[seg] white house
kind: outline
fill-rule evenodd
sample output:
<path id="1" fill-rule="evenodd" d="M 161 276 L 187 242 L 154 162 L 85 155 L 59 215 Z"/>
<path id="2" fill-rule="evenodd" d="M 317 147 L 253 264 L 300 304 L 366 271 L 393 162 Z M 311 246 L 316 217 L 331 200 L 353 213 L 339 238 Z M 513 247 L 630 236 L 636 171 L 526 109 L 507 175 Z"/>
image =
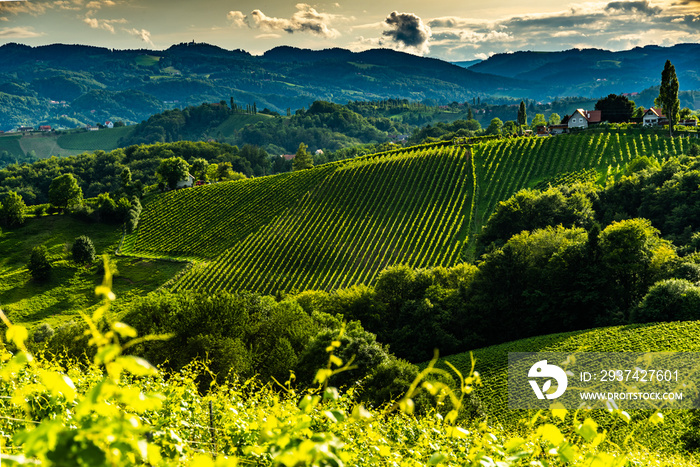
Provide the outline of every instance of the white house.
<path id="1" fill-rule="evenodd" d="M 191 187 L 194 185 L 195 179 L 190 173 L 187 173 L 187 177 L 184 179 L 177 182 L 176 187 L 176 188 L 180 188 Z"/>
<path id="2" fill-rule="evenodd" d="M 113 122 L 109 121 L 106 121 L 104 125 L 107 128 L 114 128 L 114 126 Z"/>
<path id="3" fill-rule="evenodd" d="M 568 129 L 578 128 L 582 128 L 584 129 L 588 128 L 589 124 L 596 123 L 600 123 L 602 116 L 602 112 L 598 110 L 589 111 L 582 109 L 577 109 L 568 119 Z"/>
<path id="4" fill-rule="evenodd" d="M 643 118 L 643 126 L 654 126 L 662 124 L 667 123 L 667 118 L 662 114 L 662 110 L 657 108 L 651 107 L 644 113 Z"/>

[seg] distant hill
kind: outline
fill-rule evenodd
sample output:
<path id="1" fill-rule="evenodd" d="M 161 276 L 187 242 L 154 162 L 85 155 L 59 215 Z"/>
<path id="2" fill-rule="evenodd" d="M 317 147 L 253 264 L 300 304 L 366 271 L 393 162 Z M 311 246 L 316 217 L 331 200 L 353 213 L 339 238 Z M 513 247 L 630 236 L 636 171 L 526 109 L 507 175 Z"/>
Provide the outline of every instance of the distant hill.
<path id="1" fill-rule="evenodd" d="M 343 49 L 309 50 L 285 46 L 273 48 L 259 57 L 242 50 L 227 50 L 207 44 L 181 43 L 164 50 L 116 50 L 90 46 L 57 44 L 35 47 L 11 43 L 0 46 L 0 131 L 23 125 L 51 124 L 55 127 L 73 128 L 78 125 L 102 123 L 108 120 L 136 123 L 165 110 L 233 99 L 239 106 L 256 105 L 259 110 L 267 108 L 282 114 L 309 106 L 315 99 L 344 104 L 350 101 L 399 99 L 436 104 L 488 99 L 492 103 L 524 98 L 545 102 L 556 97 L 577 96 L 596 99 L 611 93 L 639 92 L 658 85 L 665 60 L 670 59 L 676 67 L 682 90 L 700 90 L 700 80 L 695 65 L 700 57 L 700 44 L 684 44 L 668 47 L 650 46 L 619 52 L 591 49 L 556 52 L 521 52 L 495 55 L 484 61 L 451 63 L 433 58 L 422 57 L 387 49 L 373 49 L 357 53 Z"/>
<path id="2" fill-rule="evenodd" d="M 73 126 L 77 123 L 101 123 L 107 120 L 137 123 L 155 113 L 172 108 L 231 99 L 243 105 L 256 103 L 258 109 L 268 108 L 283 113 L 289 108 L 296 110 L 320 99 L 341 103 L 353 100 L 367 100 L 399 97 L 417 101 L 430 99 L 440 102 L 464 101 L 476 95 L 489 95 L 497 89 L 500 94 L 518 96 L 528 92 L 529 84 L 508 78 L 484 75 L 438 60 L 382 49 L 356 53 L 340 49 L 315 51 L 284 47 L 272 49 L 262 56 L 253 56 L 242 50 L 230 51 L 206 44 L 179 44 L 162 51 L 142 50 L 118 50 L 76 45 L 55 45 L 32 47 L 11 43 L 0 48 L 0 131 L 20 125 L 52 124 L 56 126 Z"/>
<path id="3" fill-rule="evenodd" d="M 613 93 L 626 93 L 639 92 L 647 88 L 659 85 L 661 74 L 666 60 L 671 60 L 675 67 L 682 90 L 700 90 L 700 77 L 697 70 L 697 62 L 700 57 L 700 44 L 679 44 L 671 47 L 662 47 L 653 45 L 616 52 L 598 49 L 574 49 L 558 52 L 547 52 L 525 51 L 495 55 L 468 68 L 472 71 L 527 81 L 538 81 L 546 84 L 552 88 L 553 94 L 562 95 L 598 97 Z"/>
<path id="4" fill-rule="evenodd" d="M 468 61 L 461 61 L 451 62 L 452 64 L 465 68 L 470 68 L 470 67 L 479 63 L 483 61 L 481 60 L 472 60 Z"/>

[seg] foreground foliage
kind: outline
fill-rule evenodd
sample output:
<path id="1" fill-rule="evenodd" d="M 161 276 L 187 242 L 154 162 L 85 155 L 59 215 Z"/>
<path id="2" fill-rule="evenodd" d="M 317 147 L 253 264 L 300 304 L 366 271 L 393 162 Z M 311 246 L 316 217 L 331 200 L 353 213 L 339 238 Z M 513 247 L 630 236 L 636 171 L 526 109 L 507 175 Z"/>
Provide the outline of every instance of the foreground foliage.
<path id="1" fill-rule="evenodd" d="M 552 466 L 556 465 L 617 466 L 647 464 L 651 457 L 630 439 L 619 445 L 608 442 L 609 434 L 584 412 L 571 413 L 557 406 L 549 413 L 539 412 L 529 420 L 526 433 L 508 434 L 483 422 L 457 422 L 465 395 L 472 393 L 481 382 L 473 361 L 466 378 L 455 372 L 459 387 L 455 392 L 440 383 L 430 383 L 423 378 L 439 371 L 429 365 L 397 402 L 373 411 L 356 402 L 353 389 L 342 395 L 328 384 L 329 378 L 348 369 L 348 364 L 335 355 L 342 342 L 334 339 L 326 349 L 328 364 L 316 373 L 317 389 L 297 391 L 289 381 L 279 393 L 252 380 L 213 385 L 205 396 L 200 395 L 194 383 L 197 373 L 207 369 L 195 364 L 180 372 L 164 376 L 145 360 L 125 354 L 135 344 L 163 338 L 155 335 L 138 338 L 134 329 L 122 323 L 105 321 L 109 309 L 107 303 L 86 319 L 91 346 L 96 346 L 95 358 L 87 368 L 72 364 L 65 369 L 55 362 L 35 359 L 26 351 L 27 330 L 12 324 L 0 313 L 8 329 L 5 336 L 13 354 L 4 349 L 0 369 L 0 404 L 3 408 L 0 425 L 8 437 L 0 438 L 0 458 L 8 465 L 34 464 L 103 466 L 116 465 L 237 465 L 246 464 L 291 466 L 406 465 Z M 437 410 L 423 416 L 413 416 L 413 399 L 421 389 L 438 397 Z M 115 298 L 110 289 L 111 275 L 107 272 L 104 283 L 95 290 L 107 300 Z M 660 460 L 656 455 L 657 465 L 690 465 L 690 460 L 672 456 Z M 613 409 L 609 416 L 629 423 L 629 414 Z M 654 411 L 646 423 L 657 426 L 664 418 Z"/>

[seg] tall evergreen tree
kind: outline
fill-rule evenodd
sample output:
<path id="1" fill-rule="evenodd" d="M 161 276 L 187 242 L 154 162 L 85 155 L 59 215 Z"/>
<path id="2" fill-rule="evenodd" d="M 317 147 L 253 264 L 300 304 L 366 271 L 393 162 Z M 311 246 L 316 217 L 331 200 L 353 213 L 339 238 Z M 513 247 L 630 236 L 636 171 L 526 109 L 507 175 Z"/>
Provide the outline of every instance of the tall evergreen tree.
<path id="1" fill-rule="evenodd" d="M 674 125 L 678 122 L 680 110 L 680 102 L 678 97 L 679 91 L 679 84 L 674 67 L 668 59 L 662 72 L 662 77 L 659 95 L 655 100 L 655 105 L 662 107 L 664 115 L 668 118 L 670 136 L 673 136 L 673 131 Z"/>
<path id="2" fill-rule="evenodd" d="M 522 127 L 523 125 L 527 125 L 527 113 L 526 106 L 524 102 L 525 101 L 521 101 L 518 111 L 517 118 L 517 123 L 519 128 L 519 133 L 522 134 Z"/>

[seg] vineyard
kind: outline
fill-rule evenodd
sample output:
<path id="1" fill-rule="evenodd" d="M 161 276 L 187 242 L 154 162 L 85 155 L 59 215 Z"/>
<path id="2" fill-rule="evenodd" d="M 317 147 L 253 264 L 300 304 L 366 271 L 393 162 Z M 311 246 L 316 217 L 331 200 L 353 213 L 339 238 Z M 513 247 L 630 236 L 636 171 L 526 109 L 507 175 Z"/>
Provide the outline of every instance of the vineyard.
<path id="1" fill-rule="evenodd" d="M 660 160 L 667 155 L 673 156 L 683 153 L 685 141 L 683 137 L 671 139 L 654 133 L 609 132 L 588 132 L 544 138 L 522 138 L 491 141 L 474 146 L 473 150 L 479 184 L 477 216 L 474 221 L 474 226 L 479 226 L 486 221 L 498 202 L 507 199 L 520 189 L 534 186 L 538 183 L 560 174 L 595 168 L 599 173 L 602 180 L 619 172 L 629 162 L 636 157 L 644 155 Z"/>
<path id="2" fill-rule="evenodd" d="M 603 180 L 621 173 L 628 162 L 643 154 L 657 159 L 682 153 L 687 142 L 682 138 L 671 139 L 654 134 L 612 132 L 590 132 L 546 138 L 521 138 L 473 141 L 470 145 L 443 143 L 425 145 L 328 164 L 307 171 L 206 186 L 159 195 L 145 205 L 137 232 L 125 238 L 121 253 L 157 257 L 175 257 L 202 260 L 174 285 L 177 289 L 215 290 L 222 288 L 231 290 L 246 289 L 265 293 L 311 289 L 331 290 L 371 282 L 384 267 L 402 263 L 413 267 L 450 266 L 470 255 L 475 235 L 497 204 L 522 188 L 579 181 Z"/>
<path id="3" fill-rule="evenodd" d="M 389 154 L 376 160 L 371 158 L 354 161 L 336 170 L 321 184 L 273 221 L 204 267 L 194 268 L 176 287 L 202 290 L 231 289 L 246 289 L 269 293 L 279 290 L 330 289 L 346 287 L 359 283 L 370 283 L 379 272 L 389 265 L 402 263 L 417 267 L 454 264 L 460 257 L 462 244 L 471 213 L 474 185 L 471 159 L 466 149 L 454 147 L 447 150 L 436 148 Z"/>
<path id="4" fill-rule="evenodd" d="M 213 258 L 272 220 L 327 177 L 337 166 L 329 165 L 316 170 L 284 174 L 273 177 L 264 177 L 202 186 L 187 190 L 172 191 L 160 196 L 145 206 L 137 233 L 126 240 L 121 252 L 128 254 L 133 251 L 148 252 L 152 254 L 186 257 Z"/>

